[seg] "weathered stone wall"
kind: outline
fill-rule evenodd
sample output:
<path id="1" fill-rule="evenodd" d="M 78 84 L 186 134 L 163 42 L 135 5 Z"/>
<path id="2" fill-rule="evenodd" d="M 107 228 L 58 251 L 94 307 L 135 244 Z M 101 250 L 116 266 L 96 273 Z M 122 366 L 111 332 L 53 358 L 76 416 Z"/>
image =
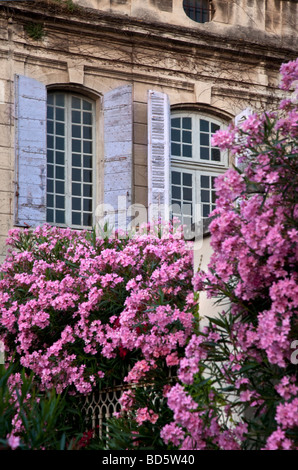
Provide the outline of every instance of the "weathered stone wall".
<path id="1" fill-rule="evenodd" d="M 267 32 L 274 35 L 292 36 L 296 36 L 297 26 L 297 2 L 294 0 L 214 0 L 211 2 L 214 12 L 211 23 L 199 24 L 186 17 L 183 7 L 183 0 L 74 0 L 78 5 L 103 11 L 116 13 L 145 20 L 168 23 L 176 25 L 218 32 L 218 28 L 226 26 L 230 29 L 231 26 L 263 31 Z"/>

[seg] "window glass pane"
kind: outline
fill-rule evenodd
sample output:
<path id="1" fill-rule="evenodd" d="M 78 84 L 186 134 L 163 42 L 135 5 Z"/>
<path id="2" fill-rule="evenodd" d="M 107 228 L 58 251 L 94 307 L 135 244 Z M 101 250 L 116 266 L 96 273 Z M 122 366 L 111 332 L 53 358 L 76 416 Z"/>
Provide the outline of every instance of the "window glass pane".
<path id="1" fill-rule="evenodd" d="M 57 122 L 55 128 L 56 126 L 56 134 L 59 135 L 64 136 L 64 124 L 62 123 Z"/>
<path id="2" fill-rule="evenodd" d="M 55 117 L 57 121 L 64 121 L 64 109 L 62 108 L 55 108 Z"/>
<path id="3" fill-rule="evenodd" d="M 54 173 L 53 169 L 54 169 L 53 165 L 47 165 L 47 177 L 49 178 L 53 178 Z"/>
<path id="4" fill-rule="evenodd" d="M 83 187 L 83 196 L 88 197 L 92 197 L 92 186 L 90 185 L 84 184 Z"/>
<path id="5" fill-rule="evenodd" d="M 210 192 L 206 190 L 201 190 L 201 201 L 204 202 L 210 202 Z"/>
<path id="6" fill-rule="evenodd" d="M 72 142 L 72 151 L 75 152 L 81 152 L 81 140 L 73 139 Z"/>
<path id="7" fill-rule="evenodd" d="M 86 110 L 91 110 L 92 108 L 92 104 L 84 100 L 83 101 L 83 109 Z"/>
<path id="8" fill-rule="evenodd" d="M 65 200 L 64 196 L 56 196 L 56 208 L 63 209 L 65 208 Z"/>
<path id="9" fill-rule="evenodd" d="M 53 163 L 54 161 L 54 157 L 53 159 L 54 155 L 53 150 L 48 150 L 47 153 L 47 162 L 49 163 Z"/>
<path id="10" fill-rule="evenodd" d="M 183 156 L 185 157 L 192 158 L 192 147 L 189 145 L 183 145 Z"/>
<path id="11" fill-rule="evenodd" d="M 54 114 L 54 110 L 53 107 L 49 106 L 47 108 L 47 118 L 49 119 L 53 119 Z"/>
<path id="12" fill-rule="evenodd" d="M 72 201 L 72 210 L 81 210 L 81 198 L 74 198 L 73 196 Z"/>
<path id="13" fill-rule="evenodd" d="M 64 180 L 65 176 L 65 170 L 63 166 L 56 166 L 55 176 L 57 179 L 61 179 Z"/>
<path id="14" fill-rule="evenodd" d="M 204 188 L 208 188 L 210 187 L 209 176 L 201 175 L 201 187 Z"/>
<path id="15" fill-rule="evenodd" d="M 172 184 L 181 184 L 181 173 L 179 172 L 173 171 L 171 172 L 172 178 Z"/>
<path id="16" fill-rule="evenodd" d="M 81 101 L 80 99 L 76 97 L 72 97 L 72 108 L 79 109 L 81 108 Z"/>
<path id="17" fill-rule="evenodd" d="M 72 123 L 81 123 L 81 112 L 79 111 L 72 111 Z"/>
<path id="18" fill-rule="evenodd" d="M 59 106 L 64 107 L 64 94 L 60 93 L 56 93 L 55 95 L 56 101 L 56 106 Z"/>
<path id="19" fill-rule="evenodd" d="M 75 154 L 73 154 L 72 157 L 72 165 L 75 167 L 81 167 L 81 155 Z"/>
<path id="20" fill-rule="evenodd" d="M 181 154 L 181 145 L 179 144 L 172 143 L 171 146 L 171 152 L 173 156 L 180 156 Z"/>
<path id="21" fill-rule="evenodd" d="M 203 204 L 203 218 L 207 218 L 208 217 L 210 212 L 210 208 L 209 204 L 207 205 L 208 204 Z"/>
<path id="22" fill-rule="evenodd" d="M 53 121 L 49 120 L 47 122 L 47 133 L 49 134 L 53 134 L 54 130 Z"/>
<path id="23" fill-rule="evenodd" d="M 51 149 L 55 148 L 54 147 L 54 140 L 53 136 L 47 135 L 47 147 Z"/>
<path id="24" fill-rule="evenodd" d="M 83 159 L 84 161 L 84 167 L 87 168 L 92 168 L 92 156 L 88 155 L 84 155 Z"/>
<path id="25" fill-rule="evenodd" d="M 209 146 L 209 134 L 201 133 L 200 136 L 200 142 L 202 146 Z"/>
<path id="26" fill-rule="evenodd" d="M 189 117 L 185 118 L 183 118 L 182 121 L 182 125 L 183 129 L 192 129 L 192 119 Z"/>
<path id="27" fill-rule="evenodd" d="M 52 209 L 47 209 L 47 222 L 53 222 L 54 212 Z"/>
<path id="28" fill-rule="evenodd" d="M 192 199 L 192 189 L 190 188 L 184 187 L 183 190 L 183 199 L 187 201 L 191 201 Z"/>
<path id="29" fill-rule="evenodd" d="M 219 162 L 220 160 L 220 150 L 216 148 L 212 148 L 211 151 L 211 159 L 212 161 L 216 161 Z"/>
<path id="30" fill-rule="evenodd" d="M 91 125 L 92 123 L 92 114 L 88 112 L 84 112 L 83 115 L 83 122 L 84 124 L 88 124 Z"/>
<path id="31" fill-rule="evenodd" d="M 72 125 L 72 137 L 81 138 L 81 126 L 77 125 Z"/>
<path id="32" fill-rule="evenodd" d="M 92 214 L 86 213 L 84 213 L 83 216 L 83 225 L 86 226 L 91 226 L 92 224 Z"/>
<path id="33" fill-rule="evenodd" d="M 47 98 L 47 102 L 49 105 L 53 105 L 54 103 L 54 95 L 52 94 L 48 94 Z"/>
<path id="34" fill-rule="evenodd" d="M 63 165 L 64 165 L 65 161 L 64 160 L 64 153 L 62 152 L 56 151 L 55 156 L 56 154 L 56 164 Z"/>
<path id="35" fill-rule="evenodd" d="M 192 186 L 192 174 L 187 173 L 183 173 L 183 185 L 186 186 Z"/>
<path id="36" fill-rule="evenodd" d="M 86 182 L 92 182 L 92 171 L 90 170 L 83 170 L 83 181 Z"/>
<path id="37" fill-rule="evenodd" d="M 51 194 L 47 194 L 47 206 L 49 207 L 53 207 L 54 205 L 54 196 Z"/>
<path id="38" fill-rule="evenodd" d="M 209 147 L 201 147 L 200 150 L 200 158 L 204 160 L 209 160 Z"/>
<path id="39" fill-rule="evenodd" d="M 72 171 L 72 180 L 75 181 L 81 181 L 81 171 L 82 170 L 73 168 Z"/>
<path id="40" fill-rule="evenodd" d="M 92 127 L 90 127 L 84 126 L 83 129 L 83 135 L 84 139 L 92 139 Z"/>
<path id="41" fill-rule="evenodd" d="M 76 183 L 72 183 L 72 195 L 79 196 L 81 196 L 81 184 Z"/>
<path id="42" fill-rule="evenodd" d="M 171 121 L 171 126 L 173 127 L 180 128 L 181 126 L 180 122 L 180 118 L 172 118 Z"/>
<path id="43" fill-rule="evenodd" d="M 64 186 L 65 188 L 64 183 L 65 182 L 60 181 L 56 181 L 55 184 L 56 193 L 59 194 L 63 194 L 65 193 Z"/>
<path id="44" fill-rule="evenodd" d="M 83 210 L 88 212 L 92 212 L 92 200 L 90 199 L 84 199 L 83 202 Z"/>
<path id="45" fill-rule="evenodd" d="M 172 198 L 179 199 L 181 198 L 181 188 L 176 186 L 172 186 Z"/>
<path id="46" fill-rule="evenodd" d="M 64 138 L 60 137 L 56 137 L 56 149 L 60 150 L 64 150 Z"/>
<path id="47" fill-rule="evenodd" d="M 192 133 L 189 131 L 183 131 L 183 142 L 186 143 L 192 143 Z"/>
<path id="48" fill-rule="evenodd" d="M 209 121 L 202 119 L 200 119 L 200 131 L 207 132 L 209 132 Z"/>
<path id="49" fill-rule="evenodd" d="M 72 212 L 72 224 L 75 225 L 81 225 L 81 214 L 80 212 L 76 213 L 78 212 Z"/>
<path id="50" fill-rule="evenodd" d="M 47 192 L 53 193 L 54 188 L 54 184 L 53 180 L 49 179 L 47 179 Z"/>
<path id="51" fill-rule="evenodd" d="M 176 129 L 173 129 L 172 127 L 171 132 L 171 140 L 173 141 L 180 142 L 181 138 L 181 135 L 180 130 Z"/>
<path id="52" fill-rule="evenodd" d="M 83 144 L 83 152 L 89 154 L 87 153 L 91 154 L 92 152 L 92 142 L 90 141 L 84 141 Z"/>

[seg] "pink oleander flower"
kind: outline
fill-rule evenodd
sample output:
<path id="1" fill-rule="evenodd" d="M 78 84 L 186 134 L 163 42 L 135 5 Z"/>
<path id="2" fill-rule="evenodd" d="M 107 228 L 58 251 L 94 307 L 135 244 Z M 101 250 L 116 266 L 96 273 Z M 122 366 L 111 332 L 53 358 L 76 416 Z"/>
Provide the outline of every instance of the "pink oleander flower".
<path id="1" fill-rule="evenodd" d="M 154 413 L 154 411 L 145 407 L 143 408 L 139 408 L 136 412 L 136 421 L 139 426 L 143 424 L 146 421 L 148 421 L 152 423 L 153 424 L 155 424 L 158 419 L 158 414 Z"/>
<path id="2" fill-rule="evenodd" d="M 184 439 L 185 437 L 185 432 L 178 426 L 174 423 L 172 423 L 165 425 L 162 429 L 160 435 L 163 440 L 167 445 L 170 441 L 174 446 L 179 446 Z"/>
<path id="3" fill-rule="evenodd" d="M 17 449 L 20 445 L 20 437 L 12 434 L 11 434 L 7 436 L 7 442 L 10 448 L 13 450 Z"/>

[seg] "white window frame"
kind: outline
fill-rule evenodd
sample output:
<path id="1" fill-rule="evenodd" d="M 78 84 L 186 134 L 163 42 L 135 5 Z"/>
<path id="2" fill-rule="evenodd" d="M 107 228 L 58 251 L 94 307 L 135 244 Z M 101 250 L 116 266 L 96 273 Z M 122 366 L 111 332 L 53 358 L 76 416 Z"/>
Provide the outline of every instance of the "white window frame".
<path id="1" fill-rule="evenodd" d="M 171 114 L 171 119 L 178 117 L 182 118 L 185 117 L 192 118 L 192 158 L 180 156 L 171 156 L 171 171 L 184 171 L 192 174 L 193 182 L 193 210 L 194 218 L 193 223 L 197 223 L 201 220 L 208 220 L 209 216 L 204 218 L 203 213 L 203 203 L 201 200 L 201 175 L 205 176 L 216 177 L 226 171 L 228 167 L 228 155 L 226 151 L 221 151 L 221 157 L 219 162 L 210 160 L 205 160 L 200 158 L 200 119 L 204 119 L 217 125 L 222 129 L 226 128 L 226 124 L 221 120 L 209 114 L 195 111 L 177 111 L 173 110 Z M 171 204 L 173 203 L 172 190 L 172 181 L 171 184 Z M 211 144 L 211 135 L 209 135 L 209 148 Z M 212 198 L 208 205 L 212 206 Z M 212 190 L 210 190 L 210 194 L 212 197 Z M 182 213 L 182 224 L 184 218 Z"/>
<path id="2" fill-rule="evenodd" d="M 72 132 L 72 126 L 73 124 L 71 114 L 72 110 L 71 101 L 73 97 L 87 102 L 91 105 L 92 123 L 90 127 L 92 130 L 92 151 L 91 155 L 92 167 L 91 169 L 92 173 L 92 197 L 89 198 L 92 202 L 92 210 L 91 214 L 92 220 L 95 212 L 96 194 L 96 162 L 95 158 L 96 148 L 96 105 L 95 101 L 82 94 L 58 89 L 59 90 L 49 90 L 48 93 L 53 95 L 60 94 L 64 94 L 65 126 L 64 136 L 65 142 L 64 156 L 65 180 L 65 191 L 64 195 L 65 199 L 65 222 L 63 223 L 54 221 L 50 223 L 47 216 L 47 224 L 63 227 L 70 227 L 74 229 L 90 229 L 95 221 L 91 220 L 91 225 L 77 224 L 72 224 L 72 182 L 72 143 L 73 139 Z M 81 214 L 85 213 L 84 212 L 83 206 L 84 202 L 84 197 L 82 193 L 80 197 L 81 201 Z M 76 168 L 84 169 L 84 165 L 82 160 L 81 162 L 81 166 Z M 80 125 L 82 130 L 84 123 L 75 123 L 75 125 Z M 57 194 L 54 187 L 53 190 L 54 199 Z M 81 137 L 79 140 L 83 141 L 83 132 L 81 133 Z M 56 179 L 54 174 L 53 181 L 55 184 Z M 81 156 L 83 160 L 83 151 L 81 151 Z M 55 171 L 55 162 L 52 167 Z M 47 201 L 47 210 L 52 208 L 48 207 L 48 202 Z M 81 185 L 83 184 L 83 180 L 81 178 Z M 54 138 L 56 135 L 54 132 Z"/>

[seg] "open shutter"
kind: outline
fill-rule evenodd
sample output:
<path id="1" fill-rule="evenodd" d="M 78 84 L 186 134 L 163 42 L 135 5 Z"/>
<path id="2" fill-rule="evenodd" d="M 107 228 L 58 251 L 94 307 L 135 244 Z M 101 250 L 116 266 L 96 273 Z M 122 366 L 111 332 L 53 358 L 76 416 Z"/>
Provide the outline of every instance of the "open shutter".
<path id="1" fill-rule="evenodd" d="M 16 132 L 15 136 L 16 150 L 16 182 L 15 205 L 15 224 L 22 226 L 33 226 L 42 225 L 46 220 L 46 87 L 41 83 L 32 78 L 16 75 L 15 78 L 15 120 Z"/>
<path id="2" fill-rule="evenodd" d="M 252 114 L 252 111 L 249 107 L 239 113 L 235 118 L 235 126 L 239 126 L 246 120 L 248 116 Z M 241 155 L 238 156 L 236 156 L 235 161 L 235 166 L 241 170 L 242 171 L 245 169 L 246 165 L 245 159 L 244 161 L 239 161 L 240 158 L 241 160 Z M 237 135 L 237 140 L 240 144 L 241 140 L 241 139 L 245 140 L 245 137 Z M 245 155 L 242 156 L 244 157 L 249 157 L 249 152 L 248 150 Z"/>
<path id="3" fill-rule="evenodd" d="M 104 109 L 104 154 L 105 158 L 104 167 L 104 211 L 108 219 L 115 228 L 126 228 L 128 222 L 127 217 L 127 209 L 132 203 L 132 141 L 133 125 L 132 121 L 133 117 L 132 108 L 132 87 L 128 85 L 111 90 L 105 94 L 103 103 Z"/>
<path id="4" fill-rule="evenodd" d="M 160 219 L 165 221 L 169 219 L 170 191 L 170 105 L 168 96 L 163 93 L 150 90 L 148 92 L 148 217 L 150 222 Z"/>

